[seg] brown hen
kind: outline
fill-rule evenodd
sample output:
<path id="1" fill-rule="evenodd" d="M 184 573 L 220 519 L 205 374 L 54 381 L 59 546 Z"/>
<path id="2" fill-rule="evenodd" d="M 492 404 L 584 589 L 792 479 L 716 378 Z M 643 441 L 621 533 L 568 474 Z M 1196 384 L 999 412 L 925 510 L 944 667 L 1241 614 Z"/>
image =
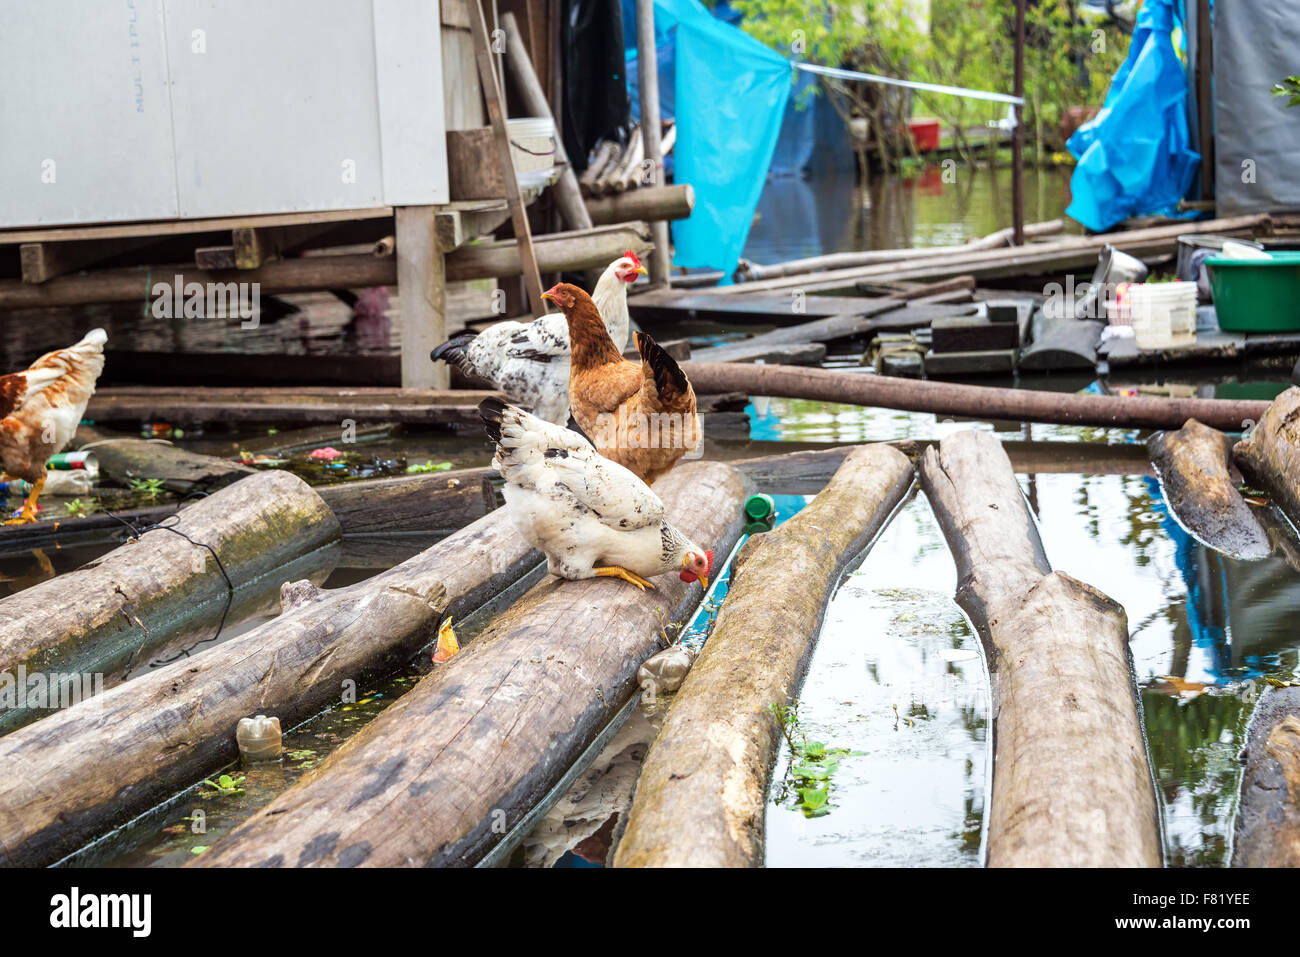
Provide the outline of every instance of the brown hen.
<path id="1" fill-rule="evenodd" d="M 701 436 L 694 391 L 682 369 L 648 334 L 637 332 L 635 338 L 641 362 L 625 360 L 613 342 L 592 299 L 579 287 L 562 282 L 543 295 L 559 307 L 567 319 L 571 346 L 569 394 L 574 419 L 602 455 L 626 467 L 648 484 L 670 471 L 686 453 L 698 447 Z"/>

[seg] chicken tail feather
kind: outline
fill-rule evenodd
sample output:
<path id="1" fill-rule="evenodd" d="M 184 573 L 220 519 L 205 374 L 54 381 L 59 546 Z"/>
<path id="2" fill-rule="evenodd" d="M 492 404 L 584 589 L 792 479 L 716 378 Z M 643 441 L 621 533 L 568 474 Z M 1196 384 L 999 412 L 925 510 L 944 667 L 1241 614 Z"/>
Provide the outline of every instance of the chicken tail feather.
<path id="1" fill-rule="evenodd" d="M 466 359 L 466 348 L 476 337 L 476 333 L 462 333 L 454 336 L 431 351 L 431 360 L 436 361 L 441 360 L 462 369 Z"/>
<path id="2" fill-rule="evenodd" d="M 26 379 L 22 374 L 0 375 L 0 419 L 7 417 L 20 405 L 26 391 Z"/>
<path id="3" fill-rule="evenodd" d="M 643 361 L 643 367 L 648 366 L 653 376 L 655 387 L 661 401 L 686 393 L 689 387 L 687 377 L 678 364 L 651 336 L 642 332 L 635 333 L 637 347 Z"/>

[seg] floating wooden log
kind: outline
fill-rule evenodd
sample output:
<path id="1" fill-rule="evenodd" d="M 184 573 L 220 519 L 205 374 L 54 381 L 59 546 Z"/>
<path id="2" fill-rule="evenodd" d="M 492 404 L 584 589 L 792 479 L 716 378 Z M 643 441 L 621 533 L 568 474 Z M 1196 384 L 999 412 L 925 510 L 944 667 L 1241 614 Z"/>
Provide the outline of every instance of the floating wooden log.
<path id="1" fill-rule="evenodd" d="M 284 564 L 339 541 L 342 529 L 324 501 L 300 479 L 282 471 L 249 476 L 236 487 L 225 488 L 179 513 L 172 530 L 151 530 L 90 564 L 0 600 L 0 672 L 15 674 L 21 665 L 29 674 L 59 672 L 107 675 L 122 671 L 137 655 L 148 655 L 196 617 L 211 615 L 228 601 L 230 592 L 275 573 Z M 42 715 L 36 711 L 12 708 L 0 712 L 0 729 L 10 729 Z"/>
<path id="2" fill-rule="evenodd" d="M 1243 416 L 1237 427 L 1249 429 L 1247 435 L 1233 447 L 1233 460 L 1244 477 L 1254 486 L 1267 491 L 1295 525 L 1300 522 L 1300 428 L 1295 424 L 1300 415 L 1300 387 L 1291 387 L 1282 393 L 1259 415 Z"/>
<path id="3" fill-rule="evenodd" d="M 147 440 L 120 435 L 112 435 L 101 430 L 83 426 L 78 432 L 79 448 L 95 453 L 102 474 L 125 484 L 138 479 L 160 479 L 167 491 L 183 495 L 198 491 L 211 492 L 256 473 L 253 468 L 230 460 L 190 452 L 165 441 Z"/>
<path id="4" fill-rule="evenodd" d="M 360 693 L 365 682 L 390 672 L 435 638 L 440 622 L 469 613 L 517 582 L 542 557 L 525 544 L 503 510 L 480 520 L 393 569 L 346 588 L 324 591 L 302 581 L 283 586 L 281 616 L 195 657 L 170 664 L 0 739 L 0 763 L 25 767 L 25 773 L 0 777 L 0 866 L 46 866 L 237 758 L 234 728 L 240 718 L 259 713 L 275 715 L 288 728 L 340 701 L 349 688 Z"/>
<path id="5" fill-rule="evenodd" d="M 945 438 L 922 456 L 921 481 L 956 561 L 959 581 L 956 598 L 982 638 L 991 675 L 995 747 L 987 842 L 989 866 L 1158 867 L 1162 860 L 1160 822 L 1129 658 L 1127 619 L 1122 607 L 1099 591 L 1051 568 L 1009 461 L 994 435 L 966 430 Z"/>
<path id="6" fill-rule="evenodd" d="M 1240 429 L 1244 421 L 1258 421 L 1269 404 L 1251 400 L 1175 399 L 1090 395 L 989 387 L 828 370 L 738 363 L 706 363 L 691 361 L 682 365 L 697 392 L 743 391 L 753 395 L 789 397 L 920 412 L 931 412 L 943 417 L 960 415 L 978 418 L 1122 428 L 1179 428 L 1190 418 L 1229 431 Z"/>
<path id="7" fill-rule="evenodd" d="M 1300 688 L 1269 689 L 1250 720 L 1244 752 L 1244 769 L 1234 832 L 1232 866 L 1258 868 L 1300 867 Z"/>
<path id="8" fill-rule="evenodd" d="M 730 324 L 753 322 L 785 326 L 809 323 L 815 319 L 851 315 L 877 318 L 867 331 L 908 330 L 928 326 L 935 318 L 969 314 L 971 307 L 961 304 L 908 303 L 892 297 L 881 298 L 824 296 L 801 296 L 789 293 L 726 298 L 703 295 L 699 290 L 685 292 L 674 289 L 654 289 L 630 296 L 629 307 L 632 317 L 639 322 L 654 324 L 676 323 L 688 318 Z"/>
<path id="9" fill-rule="evenodd" d="M 763 861 L 763 828 L 772 767 L 780 742 L 780 730 L 769 706 L 787 704 L 797 691 L 832 592 L 913 485 L 913 466 L 907 457 L 885 444 L 855 448 L 813 502 L 775 531 L 751 537 L 734 561 L 727 597 L 704 649 L 678 693 L 645 760 L 625 831 L 614 855 L 615 867 L 695 867 L 760 866 Z"/>
<path id="10" fill-rule="evenodd" d="M 567 583 L 551 579 L 531 589 L 454 659 L 420 682 L 305 779 L 214 845 L 195 863 L 199 866 L 382 866 L 469 865 L 490 849 L 551 790 L 635 690 L 635 672 L 644 659 L 663 646 L 658 634 L 665 621 L 681 622 L 700 600 L 699 589 L 669 574 L 656 579 L 657 591 L 644 592 L 610 578 Z M 655 486 L 679 530 L 725 555 L 739 534 L 744 487 L 736 471 L 716 463 L 692 463 L 678 467 Z"/>
<path id="11" fill-rule="evenodd" d="M 1230 472 L 1231 440 L 1223 433 L 1190 419 L 1181 430 L 1157 433 L 1147 441 L 1151 458 L 1159 474 L 1167 503 L 1177 520 L 1197 538 L 1212 548 L 1238 559 L 1259 560 L 1272 553 L 1268 536 L 1248 504 L 1244 501 Z"/>

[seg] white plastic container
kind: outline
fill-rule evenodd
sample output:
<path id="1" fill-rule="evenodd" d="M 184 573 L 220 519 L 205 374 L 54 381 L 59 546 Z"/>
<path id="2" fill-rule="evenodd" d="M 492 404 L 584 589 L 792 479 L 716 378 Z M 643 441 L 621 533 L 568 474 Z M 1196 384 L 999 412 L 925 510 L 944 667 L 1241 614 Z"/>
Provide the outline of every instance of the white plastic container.
<path id="1" fill-rule="evenodd" d="M 556 136 L 554 121 L 544 117 L 510 118 L 506 123 L 516 175 L 522 179 L 525 174 L 550 168 L 554 165 L 555 143 Z"/>
<path id="2" fill-rule="evenodd" d="M 1197 295 L 1195 282 L 1179 282 L 1130 284 L 1125 291 L 1138 350 L 1159 350 L 1194 343 L 1196 338 L 1196 317 Z"/>

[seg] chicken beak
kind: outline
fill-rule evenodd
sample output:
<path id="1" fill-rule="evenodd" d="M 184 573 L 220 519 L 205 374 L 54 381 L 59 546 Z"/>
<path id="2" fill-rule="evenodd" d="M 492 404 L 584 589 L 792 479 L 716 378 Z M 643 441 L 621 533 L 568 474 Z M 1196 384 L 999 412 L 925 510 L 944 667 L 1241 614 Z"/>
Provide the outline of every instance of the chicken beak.
<path id="1" fill-rule="evenodd" d="M 544 300 L 549 300 L 554 301 L 550 291 L 549 290 L 540 294 L 540 298 Z"/>
<path id="2" fill-rule="evenodd" d="M 699 578 L 702 584 L 703 592 L 707 594 L 709 587 L 709 583 L 707 575 L 700 575 Z"/>
<path id="3" fill-rule="evenodd" d="M 648 275 L 648 270 L 643 265 L 639 265 L 632 271 L 638 275 Z"/>

